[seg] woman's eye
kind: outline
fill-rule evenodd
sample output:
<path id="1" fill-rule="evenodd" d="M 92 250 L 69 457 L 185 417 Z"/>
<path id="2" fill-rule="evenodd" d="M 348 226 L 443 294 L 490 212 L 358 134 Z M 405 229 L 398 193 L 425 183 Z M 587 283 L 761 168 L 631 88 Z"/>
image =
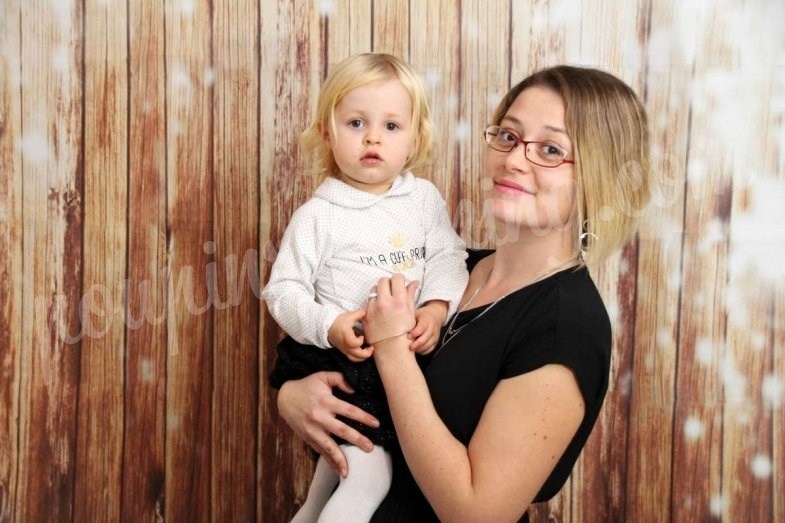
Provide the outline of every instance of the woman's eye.
<path id="1" fill-rule="evenodd" d="M 349 126 L 355 128 L 361 128 L 363 125 L 363 121 L 359 119 L 354 119 L 349 121 Z"/>
<path id="2" fill-rule="evenodd" d="M 508 131 L 502 130 L 500 130 L 498 135 L 501 140 L 505 142 L 512 143 L 513 143 L 517 142 L 517 138 L 515 135 Z"/>
<path id="3" fill-rule="evenodd" d="M 393 122 L 388 122 L 386 125 L 386 129 L 389 131 L 393 131 L 399 128 L 398 124 L 397 124 Z"/>
<path id="4" fill-rule="evenodd" d="M 565 152 L 562 149 L 555 145 L 547 143 L 542 143 L 541 148 L 542 154 L 549 157 L 555 157 L 562 158 L 566 156 Z"/>

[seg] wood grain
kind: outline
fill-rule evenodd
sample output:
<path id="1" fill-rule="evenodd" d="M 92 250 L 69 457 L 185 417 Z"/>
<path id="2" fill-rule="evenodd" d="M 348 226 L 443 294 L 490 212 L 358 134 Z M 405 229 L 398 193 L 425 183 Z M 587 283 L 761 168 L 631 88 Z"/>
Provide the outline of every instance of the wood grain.
<path id="1" fill-rule="evenodd" d="M 664 69 L 660 64 L 673 56 L 659 56 L 650 51 L 645 104 L 650 118 L 651 149 L 652 200 L 642 222 L 639 234 L 639 255 L 636 315 L 636 336 L 630 385 L 631 389 L 630 426 L 627 459 L 628 480 L 625 487 L 627 517 L 632 521 L 643 521 L 655 514 L 664 520 L 670 520 L 673 439 L 684 435 L 681 427 L 672 427 L 675 399 L 676 359 L 678 347 L 680 281 L 679 270 L 682 252 L 681 226 L 684 208 L 685 163 L 688 140 L 689 95 L 682 87 L 689 78 L 689 72 L 676 69 Z M 671 23 L 672 6 L 659 2 L 651 13 L 651 24 L 657 26 Z"/>
<path id="2" fill-rule="evenodd" d="M 163 5 L 153 0 L 128 3 L 128 118 L 128 262 L 127 289 L 125 295 L 126 337 L 124 407 L 125 422 L 123 430 L 124 446 L 122 472 L 122 521 L 161 522 L 165 509 L 165 427 L 167 339 L 167 277 L 168 257 L 166 249 L 167 229 L 165 37 Z"/>
<path id="3" fill-rule="evenodd" d="M 82 104 L 82 6 L 33 1 L 24 3 L 21 13 L 21 74 L 23 209 L 22 213 L 23 235 L 22 286 L 24 290 L 19 421 L 19 463 L 16 498 L 16 519 L 20 521 L 69 520 L 74 516 L 73 498 L 74 494 L 78 374 L 80 347 L 79 307 L 81 284 L 83 179 Z"/>
<path id="4" fill-rule="evenodd" d="M 722 482 L 723 387 L 719 365 L 724 356 L 726 324 L 724 283 L 727 279 L 727 243 L 723 241 L 707 243 L 701 240 L 713 223 L 725 224 L 730 216 L 730 174 L 724 167 L 722 148 L 716 140 L 706 140 L 706 133 L 711 129 L 710 108 L 705 105 L 705 73 L 713 67 L 715 59 L 725 60 L 729 58 L 719 46 L 721 38 L 715 35 L 699 42 L 687 67 L 694 70 L 688 82 L 679 88 L 692 91 L 686 160 L 685 208 L 683 222 L 683 247 L 680 277 L 673 277 L 681 286 L 675 410 L 673 422 L 674 429 L 672 492 L 672 518 L 678 521 L 720 517 L 725 501 Z M 690 15 L 688 8 L 674 4 L 674 19 Z M 685 433 L 698 434 L 698 437 L 688 437 Z M 703 176 L 703 172 L 711 172 L 713 176 Z"/>
<path id="5" fill-rule="evenodd" d="M 215 204 L 213 212 L 215 245 L 214 272 L 208 273 L 208 289 L 213 297 L 214 317 L 213 363 L 214 367 L 212 438 L 212 521 L 254 521 L 256 509 L 256 461 L 248 458 L 256 455 L 259 379 L 258 356 L 259 279 L 258 264 L 259 214 L 258 100 L 259 41 L 253 37 L 259 19 L 258 2 L 247 0 L 213 5 L 213 50 L 215 77 L 213 96 L 214 144 L 213 187 Z"/>
<path id="6" fill-rule="evenodd" d="M 20 75 L 21 49 L 20 5 L 2 1 L 0 5 L 0 170 L 3 174 L 0 178 L 0 297 L 0 405 L 0 522 L 13 521 L 17 488 L 20 417 L 19 389 L 21 374 L 22 351 L 23 299 L 25 295 L 21 276 L 23 272 L 23 182 L 21 166 L 22 156 L 17 144 L 22 135 Z"/>
<path id="7" fill-rule="evenodd" d="M 370 21 L 373 37 L 372 47 L 374 52 L 383 52 L 395 55 L 406 61 L 410 61 L 410 52 L 409 37 L 411 26 L 409 0 L 379 0 L 373 2 L 373 16 Z"/>
<path id="8" fill-rule="evenodd" d="M 368 52 L 372 51 L 373 23 L 372 12 L 376 4 L 371 0 L 349 0 L 336 3 L 326 18 L 326 32 L 327 36 L 326 47 L 328 62 L 328 69 L 353 54 Z"/>
<path id="9" fill-rule="evenodd" d="M 167 246 L 169 275 L 167 301 L 166 421 L 165 475 L 166 519 L 209 522 L 212 512 L 211 498 L 214 349 L 214 326 L 205 270 L 214 259 L 213 227 L 214 213 L 213 145 L 214 141 L 212 93 L 211 7 L 208 2 L 165 3 L 167 175 Z"/>
<path id="10" fill-rule="evenodd" d="M 326 30 L 324 20 L 316 16 L 314 6 L 304 2 L 299 4 L 279 3 L 264 3 L 261 14 L 261 32 L 266 35 L 261 44 L 260 114 L 261 170 L 264 174 L 261 187 L 261 234 L 264 282 L 266 282 L 275 253 L 292 212 L 310 197 L 315 186 L 315 179 L 306 172 L 312 160 L 301 153 L 298 143 L 299 136 L 312 119 L 322 75 L 327 66 L 321 42 Z M 261 451 L 259 473 L 264 480 L 259 482 L 257 516 L 264 521 L 289 520 L 304 500 L 313 470 L 314 463 L 307 457 L 304 446 L 278 418 L 275 403 L 276 393 L 265 383 L 275 361 L 275 347 L 282 333 L 265 309 L 261 324 L 260 369 L 261 373 L 260 418 Z"/>
<path id="11" fill-rule="evenodd" d="M 74 519 L 81 521 L 107 521 L 120 519 L 124 415 L 123 411 L 125 327 L 122 300 L 126 267 L 128 159 L 127 80 L 127 14 L 123 5 L 110 6 L 96 1 L 85 2 L 84 52 L 85 67 L 84 148 L 91 153 L 84 158 L 84 220 L 83 235 L 85 258 L 82 271 L 82 325 L 83 333 L 80 367 L 76 462 L 77 470 Z"/>
<path id="12" fill-rule="evenodd" d="M 331 66 L 352 53 L 372 50 L 392 53 L 409 61 L 425 80 L 437 130 L 437 149 L 428 176 L 444 194 L 455 225 L 471 247 L 487 247 L 505 239 L 490 231 L 483 212 L 481 132 L 504 91 L 537 68 L 560 63 L 591 65 L 619 75 L 642 95 L 650 116 L 656 186 L 637 241 L 593 274 L 613 317 L 615 336 L 611 385 L 601 418 L 567 486 L 552 501 L 531 508 L 531 521 L 785 521 L 785 394 L 785 288 L 765 260 L 780 260 L 782 215 L 766 201 L 778 199 L 784 170 L 782 148 L 785 43 L 777 25 L 783 7 L 770 2 L 569 2 L 490 0 L 324 0 L 209 2 L 205 0 L 83 0 L 67 2 L 0 0 L 0 521 L 287 521 L 304 499 L 314 467 L 303 445 L 277 416 L 275 392 L 266 383 L 281 332 L 257 298 L 292 212 L 311 196 L 316 185 L 297 139 L 312 117 L 321 82 Z"/>
<path id="13" fill-rule="evenodd" d="M 455 209 L 458 201 L 458 154 L 450 140 L 441 140 L 437 137 L 449 136 L 457 124 L 459 101 L 457 90 L 460 80 L 460 60 L 459 56 L 460 42 L 460 9 L 459 2 L 452 0 L 440 0 L 425 2 L 410 2 L 410 18 L 430 30 L 410 32 L 409 62 L 424 80 L 435 130 L 435 146 L 431 167 L 422 175 L 435 184 L 445 198 L 449 209 Z"/>

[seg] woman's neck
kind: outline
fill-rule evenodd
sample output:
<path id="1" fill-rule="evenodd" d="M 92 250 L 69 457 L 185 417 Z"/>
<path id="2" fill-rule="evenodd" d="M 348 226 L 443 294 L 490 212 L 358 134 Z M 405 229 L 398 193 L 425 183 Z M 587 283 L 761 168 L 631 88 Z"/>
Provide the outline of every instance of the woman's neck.
<path id="1" fill-rule="evenodd" d="M 488 287 L 523 285 L 546 275 L 576 264 L 578 260 L 575 243 L 567 232 L 556 232 L 542 236 L 533 236 L 521 237 L 517 241 L 504 243 L 497 246 L 492 268 L 488 282 Z"/>

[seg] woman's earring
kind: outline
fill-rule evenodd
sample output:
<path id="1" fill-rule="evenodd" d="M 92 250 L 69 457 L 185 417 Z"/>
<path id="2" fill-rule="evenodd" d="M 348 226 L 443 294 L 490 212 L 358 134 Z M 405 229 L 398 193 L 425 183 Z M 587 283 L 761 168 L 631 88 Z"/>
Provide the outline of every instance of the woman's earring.
<path id="1" fill-rule="evenodd" d="M 584 222 L 578 237 L 579 253 L 581 260 L 585 262 L 589 252 L 590 248 L 590 243 L 595 241 L 599 238 L 593 233 L 587 232 L 588 226 L 588 221 L 584 221 Z"/>

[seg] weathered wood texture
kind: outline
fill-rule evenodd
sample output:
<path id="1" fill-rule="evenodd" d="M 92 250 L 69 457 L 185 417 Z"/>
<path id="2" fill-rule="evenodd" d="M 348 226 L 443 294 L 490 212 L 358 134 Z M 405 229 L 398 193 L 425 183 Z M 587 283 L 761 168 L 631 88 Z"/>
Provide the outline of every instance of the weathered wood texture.
<path id="1" fill-rule="evenodd" d="M 613 319 L 615 348 L 609 394 L 603 413 L 570 481 L 553 501 L 532 508 L 532 521 L 785 521 L 785 230 L 785 107 L 785 45 L 779 25 L 785 6 L 772 0 L 697 2 L 666 0 L 559 2 L 492 0 L 298 0 L 292 1 L 0 0 L 0 521 L 287 521 L 304 499 L 313 467 L 303 445 L 279 419 L 267 378 L 280 332 L 257 298 L 291 213 L 310 196 L 315 184 L 297 140 L 313 113 L 319 86 L 332 65 L 355 52 L 387 51 L 407 59 L 425 80 L 438 133 L 434 160 L 427 174 L 445 195 L 455 226 L 470 246 L 485 247 L 502 240 L 487 233 L 481 186 L 483 147 L 479 134 L 505 90 L 535 68 L 563 62 L 596 66 L 621 76 L 640 94 L 650 113 L 655 190 L 637 239 L 594 274 Z"/>

